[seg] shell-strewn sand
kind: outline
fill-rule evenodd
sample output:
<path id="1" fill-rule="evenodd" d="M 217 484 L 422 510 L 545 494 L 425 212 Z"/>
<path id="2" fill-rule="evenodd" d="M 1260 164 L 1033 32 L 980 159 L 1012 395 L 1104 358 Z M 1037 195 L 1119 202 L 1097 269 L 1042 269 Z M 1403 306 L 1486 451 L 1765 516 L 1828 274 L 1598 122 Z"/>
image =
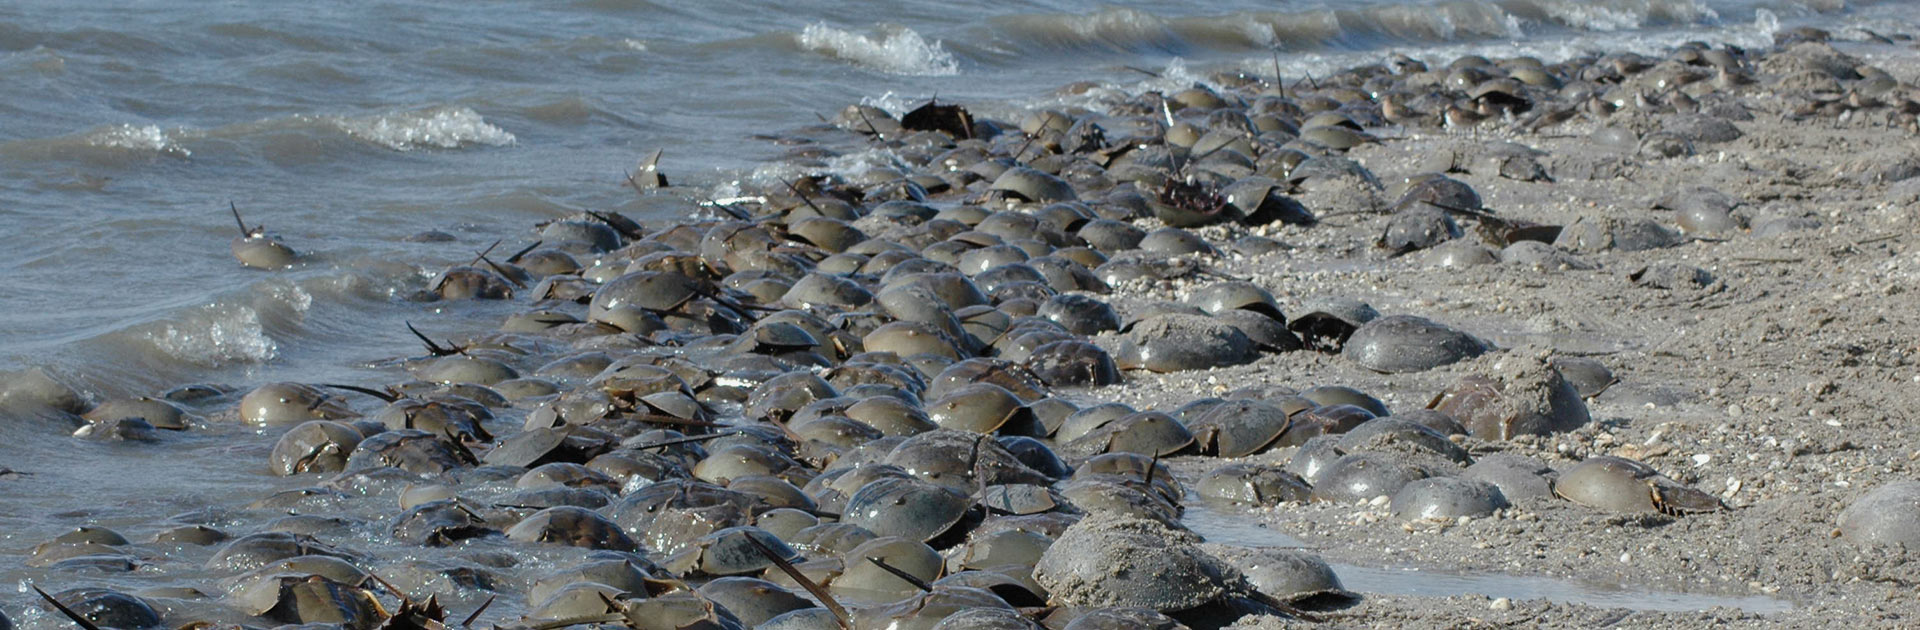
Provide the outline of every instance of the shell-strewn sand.
<path id="1" fill-rule="evenodd" d="M 1368 596 L 1360 605 L 1332 615 L 1336 626 L 1901 627 L 1920 619 L 1920 563 L 1900 550 L 1862 549 L 1839 537 L 1835 516 L 1867 491 L 1893 481 L 1916 479 L 1920 319 L 1911 290 L 1920 264 L 1913 227 L 1920 223 L 1920 142 L 1911 132 L 1864 121 L 1791 120 L 1757 111 L 1766 98 L 1751 98 L 1756 119 L 1737 123 L 1744 137 L 1726 143 L 1702 144 L 1696 156 L 1652 161 L 1632 159 L 1629 150 L 1597 148 L 1577 122 L 1536 137 L 1411 134 L 1349 152 L 1386 182 L 1421 171 L 1420 163 L 1435 150 L 1497 140 L 1515 140 L 1551 154 L 1547 161 L 1598 160 L 1621 150 L 1631 164 L 1620 177 L 1591 181 L 1563 178 L 1550 184 L 1459 172 L 1500 215 L 1555 224 L 1598 215 L 1645 218 L 1673 227 L 1675 213 L 1652 208 L 1661 196 L 1691 186 L 1709 186 L 1741 200 L 1737 209 L 1755 228 L 1775 219 L 1803 217 L 1818 227 L 1771 235 L 1741 232 L 1631 254 L 1615 250 L 1574 255 L 1594 269 L 1563 269 L 1509 263 L 1458 269 L 1434 265 L 1425 251 L 1389 260 L 1367 246 L 1385 220 L 1367 214 L 1272 233 L 1293 250 L 1251 260 L 1231 257 L 1218 261 L 1227 274 L 1260 279 L 1287 307 L 1313 296 L 1347 296 L 1369 301 L 1384 314 L 1421 314 L 1494 341 L 1508 350 L 1419 374 L 1377 375 L 1337 356 L 1310 353 L 1267 355 L 1256 363 L 1201 373 L 1137 374 L 1126 385 L 1091 394 L 1140 406 L 1173 406 L 1202 392 L 1221 393 L 1250 384 L 1354 386 L 1384 398 L 1396 411 L 1420 407 L 1459 376 L 1526 352 L 1590 355 L 1622 380 L 1589 404 L 1596 421 L 1574 433 L 1508 442 L 1465 441 L 1476 455 L 1498 451 L 1532 455 L 1561 470 L 1592 454 L 1638 458 L 1669 476 L 1719 495 L 1734 509 L 1679 518 L 1615 516 L 1554 499 L 1522 501 L 1498 517 L 1463 523 L 1408 525 L 1390 518 L 1384 505 L 1287 505 L 1252 513 L 1266 525 L 1319 549 L 1330 561 L 1438 570 L 1566 577 L 1636 588 L 1740 596 L 1763 595 L 1792 602 L 1793 610 L 1765 616 L 1723 608 L 1694 614 L 1606 609 L 1535 601 L 1493 603 L 1488 597 Z M 1667 289 L 1634 279 L 1652 264 L 1675 262 L 1705 270 L 1712 276 L 1706 285 Z M 1915 80 L 1913 51 L 1880 46 L 1850 50 L 1908 82 Z M 1154 297 L 1176 299 L 1185 287 L 1153 286 Z M 1290 452 L 1276 451 L 1249 459 L 1284 464 Z M 1182 462 L 1185 471 L 1203 473 L 1213 462 Z"/>

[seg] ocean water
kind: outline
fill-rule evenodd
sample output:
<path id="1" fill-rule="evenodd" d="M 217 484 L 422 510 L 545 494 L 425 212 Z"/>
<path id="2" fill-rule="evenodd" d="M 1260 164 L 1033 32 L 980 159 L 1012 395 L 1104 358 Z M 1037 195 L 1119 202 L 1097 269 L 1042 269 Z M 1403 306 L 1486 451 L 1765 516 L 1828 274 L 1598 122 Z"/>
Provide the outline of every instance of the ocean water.
<path id="1" fill-rule="evenodd" d="M 97 398 L 150 394 L 186 382 L 218 382 L 244 388 L 275 380 L 370 382 L 387 373 L 372 369 L 412 344 L 405 321 L 432 332 L 492 327 L 512 304 L 423 305 L 404 299 L 447 265 L 463 262 L 498 237 L 515 249 L 534 240 L 533 223 L 586 209 L 612 209 L 657 225 L 697 212 L 697 201 L 773 173 L 761 165 L 784 150 L 754 135 L 804 126 L 858 101 L 902 111 L 936 95 L 987 116 L 1058 102 L 1054 87 L 1089 79 L 1123 90 L 1190 82 L 1218 68 L 1268 74 L 1276 57 L 1289 77 L 1380 60 L 1394 50 L 1442 62 L 1464 52 L 1561 58 L 1591 50 L 1659 49 L 1688 39 L 1763 46 L 1776 29 L 1800 24 L 1878 27 L 1920 3 L 1768 0 L 1451 0 L 1442 2 L 1233 0 L 1185 5 L 1137 0 L 674 2 L 632 0 L 298 3 L 238 3 L 177 0 L 25 0 L 0 5 L 0 380 L 40 370 Z M 23 484 L 0 485 L 0 552 L 18 552 L 81 519 L 128 524 L 258 494 L 277 482 L 260 470 L 270 437 L 239 428 L 205 432 L 162 446 L 76 444 L 53 422 L 0 417 L 0 466 L 36 473 Z M 230 203 L 307 255 L 295 269 L 271 273 L 242 269 L 229 257 Z M 624 185 L 621 174 L 656 149 L 676 189 L 642 198 Z M 455 243 L 416 243 L 402 239 L 430 229 L 452 233 Z M 26 576 L 13 560 L 0 559 L 0 583 Z M 1164 74 L 1152 80 L 1128 65 Z"/>

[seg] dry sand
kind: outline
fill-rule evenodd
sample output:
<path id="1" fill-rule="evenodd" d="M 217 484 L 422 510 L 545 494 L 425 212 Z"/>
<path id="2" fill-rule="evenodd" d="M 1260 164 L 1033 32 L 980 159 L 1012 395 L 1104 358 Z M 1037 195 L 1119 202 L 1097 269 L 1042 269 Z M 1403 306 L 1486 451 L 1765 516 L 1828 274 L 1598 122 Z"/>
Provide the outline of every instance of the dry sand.
<path id="1" fill-rule="evenodd" d="M 1466 596 L 1440 598 L 1375 595 L 1332 615 L 1331 627 L 1484 627 L 1910 627 L 1920 623 L 1920 562 L 1899 550 L 1860 548 L 1837 535 L 1836 514 L 1865 493 L 1888 482 L 1917 479 L 1920 300 L 1910 289 L 1920 271 L 1920 136 L 1872 120 L 1790 119 L 1767 113 L 1779 103 L 1760 91 L 1741 100 L 1755 113 L 1735 141 L 1699 145 L 1697 156 L 1650 160 L 1619 152 L 1622 178 L 1530 182 L 1459 172 L 1499 215 L 1561 225 L 1583 216 L 1646 218 L 1674 228 L 1674 212 L 1653 209 L 1655 199 L 1688 186 L 1708 186 L 1731 195 L 1756 229 L 1774 219 L 1811 219 L 1818 226 L 1779 234 L 1742 231 L 1647 251 L 1575 253 L 1592 269 L 1547 268 L 1511 263 L 1464 268 L 1439 267 L 1423 251 L 1392 259 L 1370 246 L 1386 219 L 1353 213 L 1310 228 L 1278 228 L 1268 235 L 1294 248 L 1258 258 L 1227 256 L 1209 261 L 1215 270 L 1260 281 L 1289 309 L 1318 296 L 1359 297 L 1385 313 L 1423 315 L 1491 340 L 1506 350 L 1424 373 L 1374 374 L 1338 356 L 1303 352 L 1267 355 L 1249 366 L 1162 375 L 1130 373 L 1128 385 L 1090 392 L 1088 397 L 1163 408 L 1248 385 L 1350 385 L 1385 399 L 1396 411 L 1419 408 L 1451 381 L 1518 353 L 1558 352 L 1591 356 L 1615 371 L 1621 382 L 1589 403 L 1595 422 L 1573 433 L 1503 442 L 1464 441 L 1475 455 L 1507 451 L 1536 457 L 1561 470 L 1588 456 L 1607 454 L 1637 458 L 1676 479 L 1721 496 L 1732 510 L 1682 517 L 1612 515 L 1553 498 L 1520 502 L 1493 518 L 1441 525 L 1394 521 L 1384 505 L 1289 504 L 1250 512 L 1265 526 L 1316 547 L 1330 562 L 1550 577 L 1642 589 L 1785 600 L 1793 609 L 1767 614 L 1720 608 L 1702 612 L 1659 612 Z M 1439 150 L 1509 139 L 1547 152 L 1549 165 L 1614 164 L 1614 152 L 1587 139 L 1592 123 L 1575 122 L 1534 137 L 1413 132 L 1349 152 L 1390 186 Z M 1920 79 L 1913 50 L 1892 46 L 1841 46 L 1910 84 Z M 1657 287 L 1634 272 L 1663 261 L 1698 267 L 1711 275 L 1705 286 Z M 1162 282 L 1116 304 L 1180 297 L 1203 280 Z M 1187 458 L 1175 463 L 1185 476 L 1199 475 L 1216 461 Z M 1280 465 L 1292 454 L 1284 449 L 1248 459 Z M 1662 119 L 1611 121 L 1646 130 Z M 1210 236 L 1230 237 L 1241 228 L 1208 228 Z M 1282 625 L 1269 617 L 1241 625 Z"/>

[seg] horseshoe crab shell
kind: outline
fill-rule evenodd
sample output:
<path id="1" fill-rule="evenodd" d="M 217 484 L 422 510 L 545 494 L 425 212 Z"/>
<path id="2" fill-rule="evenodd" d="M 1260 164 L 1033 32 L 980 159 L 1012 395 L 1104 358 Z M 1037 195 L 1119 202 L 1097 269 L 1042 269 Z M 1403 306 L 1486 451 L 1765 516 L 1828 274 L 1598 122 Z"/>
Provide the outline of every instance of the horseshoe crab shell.
<path id="1" fill-rule="evenodd" d="M 291 424 L 312 420 L 331 420 L 354 417 L 358 415 L 340 399 L 309 385 L 299 383 L 281 382 L 262 385 L 243 396 L 239 404 L 239 416 L 242 421 L 255 425 L 278 424 Z"/>
<path id="2" fill-rule="evenodd" d="M 1307 304 L 1304 313 L 1288 323 L 1288 329 L 1299 335 L 1307 347 L 1326 352 L 1339 352 L 1352 334 L 1361 326 L 1379 317 L 1379 312 L 1366 303 L 1351 298 L 1324 298 Z"/>
<path id="3" fill-rule="evenodd" d="M 1121 367 L 1127 369 L 1145 369 L 1155 372 L 1171 372 L 1234 365 L 1248 362 L 1257 357 L 1254 346 L 1244 333 L 1231 326 L 1204 316 L 1173 314 L 1152 316 L 1134 324 L 1114 358 Z"/>
<path id="4" fill-rule="evenodd" d="M 1300 477 L 1277 467 L 1242 462 L 1223 465 L 1203 475 L 1196 485 L 1196 492 L 1206 499 L 1225 503 L 1264 507 L 1286 502 L 1307 502 L 1311 497 L 1311 488 Z"/>
<path id="5" fill-rule="evenodd" d="M 753 546 L 754 541 L 786 560 L 796 560 L 800 555 L 783 541 L 761 528 L 752 526 L 734 526 L 714 531 L 693 541 L 662 561 L 662 566 L 680 575 L 692 574 L 712 576 L 725 576 L 751 574 L 771 567 L 775 564 Z"/>
<path id="6" fill-rule="evenodd" d="M 572 546 L 623 551 L 636 551 L 641 548 L 613 521 L 591 510 L 573 506 L 559 506 L 545 509 L 535 513 L 512 527 L 505 533 L 510 540 L 525 542 L 553 542 Z"/>
<path id="7" fill-rule="evenodd" d="M 1719 510 L 1725 507 L 1718 498 L 1670 479 L 1641 462 L 1615 456 L 1594 456 L 1567 470 L 1554 484 L 1554 494 L 1582 505 L 1617 512 L 1657 512 L 1672 515 Z"/>
<path id="8" fill-rule="evenodd" d="M 279 438 L 269 457 L 269 469 L 277 475 L 286 476 L 309 472 L 337 472 L 344 469 L 348 458 L 362 440 L 361 434 L 346 424 L 330 421 L 309 421 L 297 425 Z"/>
<path id="9" fill-rule="evenodd" d="M 1200 539 L 1191 533 L 1171 529 L 1157 521 L 1135 518 L 1090 516 L 1068 528 L 1037 562 L 1032 577 L 1050 593 L 1053 603 L 1069 606 L 1104 607 L 1137 607 L 1169 612 L 1195 608 L 1228 593 L 1230 568 L 1196 547 Z"/>
<path id="10" fill-rule="evenodd" d="M 124 419 L 136 418 L 144 420 L 157 429 L 178 430 L 188 429 L 190 423 L 199 422 L 201 419 L 169 401 L 148 397 L 110 400 L 102 403 L 82 416 L 89 421 L 96 423 Z"/>
<path id="11" fill-rule="evenodd" d="M 1314 554 L 1298 550 L 1267 547 L 1221 551 L 1222 558 L 1240 572 L 1255 590 L 1281 601 L 1295 604 L 1328 599 L 1349 600 L 1358 596 L 1346 589 L 1328 563 Z"/>
<path id="12" fill-rule="evenodd" d="M 1006 192 L 1025 200 L 1040 203 L 1047 203 L 1078 200 L 1078 196 L 1069 184 L 1055 176 L 1039 170 L 1023 166 L 1008 169 L 997 177 L 989 187 L 990 190 Z"/>
<path id="13" fill-rule="evenodd" d="M 1422 317 L 1407 315 L 1394 315 L 1367 322 L 1354 331 L 1343 346 L 1342 355 L 1367 368 L 1381 373 L 1402 373 L 1422 371 L 1453 363 L 1482 354 L 1488 349 L 1488 344 L 1473 336 Z"/>
<path id="14" fill-rule="evenodd" d="M 896 536 L 922 541 L 930 540 L 949 529 L 965 515 L 972 503 L 968 496 L 948 487 L 908 477 L 888 477 L 872 481 L 863 486 L 848 499 L 842 522 L 860 526 L 882 536 Z"/>
<path id="15" fill-rule="evenodd" d="M 938 578 L 943 568 L 943 558 L 925 543 L 909 538 L 884 536 L 863 542 L 841 554 L 843 570 L 830 586 L 834 593 L 856 599 L 876 601 L 893 601 L 912 596 L 918 591 L 914 584 L 881 567 L 875 560 L 905 572 L 924 582 L 930 582 Z"/>
<path id="16" fill-rule="evenodd" d="M 1588 409 L 1575 389 L 1543 360 L 1537 361 L 1517 357 L 1506 362 L 1524 361 L 1524 364 L 1507 365 L 1494 375 L 1470 374 L 1463 377 L 1438 396 L 1428 407 L 1458 419 L 1476 437 L 1489 440 L 1510 438 L 1522 434 L 1545 435 L 1579 428 L 1590 420 Z"/>
<path id="17" fill-rule="evenodd" d="M 788 612 L 815 607 L 813 603 L 774 583 L 751 577 L 725 577 L 712 580 L 696 588 L 699 594 L 732 612 L 741 622 L 749 627 L 756 627 L 775 617 Z"/>
<path id="18" fill-rule="evenodd" d="M 1272 444 L 1291 427 L 1292 423 L 1286 411 L 1274 405 L 1258 400 L 1241 399 L 1222 402 L 1193 418 L 1187 425 L 1201 446 L 1202 452 L 1228 458 L 1238 458 L 1258 452 Z"/>
<path id="19" fill-rule="evenodd" d="M 1391 510 L 1394 517 L 1401 520 L 1452 520 L 1461 517 L 1482 517 L 1490 515 L 1497 509 L 1509 505 L 1497 487 L 1490 483 L 1458 477 L 1431 477 L 1410 482 L 1392 495 Z"/>
<path id="20" fill-rule="evenodd" d="M 1897 481 L 1872 490 L 1851 504 L 1840 513 L 1837 524 L 1842 536 L 1858 545 L 1905 544 L 1909 549 L 1920 545 L 1920 481 Z"/>

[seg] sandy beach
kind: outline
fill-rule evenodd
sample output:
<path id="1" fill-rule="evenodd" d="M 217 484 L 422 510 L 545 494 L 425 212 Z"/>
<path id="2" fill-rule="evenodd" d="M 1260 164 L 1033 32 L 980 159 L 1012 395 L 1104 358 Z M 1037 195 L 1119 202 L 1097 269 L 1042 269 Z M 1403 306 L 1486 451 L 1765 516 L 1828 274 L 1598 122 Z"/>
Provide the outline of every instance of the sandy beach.
<path id="1" fill-rule="evenodd" d="M 174 390 L 197 430 L 229 431 L 219 450 L 260 468 L 292 425 L 336 420 L 356 447 L 314 450 L 260 487 L 258 503 L 153 514 L 132 539 L 71 552 L 34 550 L 35 586 L 100 582 L 143 593 L 168 628 L 312 622 L 282 608 L 249 610 L 224 591 L 244 568 L 223 548 L 165 539 L 184 526 L 304 535 L 423 596 L 435 593 L 464 613 L 500 597 L 481 622 L 511 628 L 540 622 L 529 588 L 543 576 L 617 551 L 658 566 L 656 595 L 725 574 L 690 549 L 722 540 L 630 524 L 647 485 L 690 476 L 725 486 L 749 469 L 764 487 L 752 509 L 714 522 L 745 527 L 776 508 L 814 524 L 852 517 L 848 487 L 836 513 L 815 483 L 851 462 L 900 465 L 903 478 L 946 494 L 938 473 L 911 468 L 880 429 L 852 419 L 815 438 L 799 423 L 846 410 L 817 402 L 847 392 L 924 404 L 920 431 L 975 421 L 936 399 L 970 382 L 1038 383 L 1036 362 L 953 376 L 942 369 L 970 354 L 1011 356 L 1010 345 L 959 326 L 1056 313 L 1057 293 L 1091 296 L 1131 327 L 1227 278 L 1258 284 L 1294 323 L 1330 298 L 1360 300 L 1383 316 L 1416 315 L 1485 343 L 1438 366 L 1383 374 L 1346 353 L 1265 350 L 1199 370 L 1126 370 L 1122 383 L 1086 388 L 1060 382 L 983 424 L 985 433 L 1050 438 L 1034 409 L 1114 403 L 1171 414 L 1204 397 L 1288 399 L 1317 386 L 1346 386 L 1373 396 L 1396 418 L 1432 407 L 1466 376 L 1547 373 L 1550 360 L 1595 361 L 1615 378 L 1583 401 L 1585 421 L 1568 431 L 1500 436 L 1462 429 L 1445 438 L 1469 460 L 1525 456 L 1563 475 L 1594 456 L 1633 459 L 1712 504 L 1698 509 L 1602 510 L 1552 495 L 1513 497 L 1487 515 L 1425 519 L 1396 517 L 1389 494 L 1233 507 L 1182 494 L 1164 503 L 1206 542 L 1171 546 L 1230 555 L 1246 548 L 1299 546 L 1330 563 L 1357 598 L 1312 609 L 1318 621 L 1257 613 L 1223 620 L 1233 627 L 1910 627 L 1920 615 L 1920 566 L 1904 547 L 1842 532 L 1840 513 L 1874 490 L 1918 479 L 1920 296 L 1909 289 L 1920 274 L 1920 139 L 1914 125 L 1920 54 L 1912 40 L 1804 32 L 1719 69 L 1701 57 L 1599 57 L 1549 69 L 1571 85 L 1590 67 L 1634 67 L 1570 103 L 1560 88 L 1500 84 L 1530 105 L 1475 124 L 1392 124 L 1356 78 L 1274 92 L 1263 76 L 1219 74 L 1168 99 L 1220 99 L 1221 107 L 1146 108 L 1149 96 L 1107 90 L 1113 110 L 1063 112 L 1121 139 L 1127 130 L 1194 134 L 1179 152 L 1223 182 L 1270 168 L 1269 155 L 1350 160 L 1369 176 L 1302 177 L 1274 188 L 1318 217 L 1310 222 L 1211 221 L 1187 229 L 1214 252 L 1154 257 L 1151 277 L 1114 280 L 1109 291 L 1065 291 L 1038 280 L 994 285 L 969 312 L 947 303 L 878 301 L 868 311 L 822 303 L 791 320 L 833 322 L 838 330 L 758 327 L 759 318 L 794 306 L 802 278 L 850 283 L 870 300 L 894 287 L 876 261 L 920 266 L 972 288 L 1021 246 L 1060 251 L 1083 244 L 1008 238 L 974 227 L 999 214 L 1113 219 L 1149 233 L 1167 224 L 1121 199 L 1165 201 L 1138 170 L 1171 170 L 1139 157 L 1162 140 L 1073 150 L 1076 128 L 1033 114 L 914 133 L 885 110 L 772 133 L 791 158 L 768 171 L 819 177 L 749 187 L 690 221 L 629 226 L 611 215 L 575 215 L 505 238 L 499 254 L 393 291 L 424 314 L 472 307 L 507 329 L 431 330 L 429 351 L 397 344 L 394 360 L 353 366 L 368 376 L 308 402 L 246 406 L 247 387 Z M 1036 486 L 1057 526 L 1109 509 L 1135 519 L 1162 509 L 1151 479 L 1107 481 L 1133 503 L 1072 507 L 1070 484 L 974 444 L 961 490 Z M 1391 226 L 1408 214 L 1401 192 L 1434 172 L 1470 187 L 1481 203 L 1434 211 L 1458 232 L 1400 248 Z M 1316 441 L 1222 459 L 1190 436 L 1160 461 L 1187 491 L 1224 463 L 1293 470 Z M 152 439 L 154 428 L 81 417 L 83 402 L 20 387 L 5 402 L 94 438 Z M 1264 102 L 1292 132 L 1235 139 L 1260 153 L 1223 166 L 1189 152 L 1209 129 L 1258 124 L 1230 103 Z M 970 149 L 1008 173 L 1027 163 L 1052 167 L 1072 208 L 1054 211 L 956 163 Z M 1010 515 L 957 492 L 961 512 L 923 536 L 937 578 L 971 547 L 966 529 Z M 1086 604 L 1065 588 L 993 628 L 1064 626 Z M 536 240 L 577 268 L 517 279 L 506 253 Z M 1146 364 L 1141 329 L 1105 329 L 1083 336 L 1122 365 Z M 396 421 L 390 406 L 455 398 L 469 416 L 417 433 L 415 408 Z M 432 502 L 474 517 L 416 541 L 400 523 Z M 654 440 L 721 430 L 748 432 L 727 443 L 738 462 Z M 827 544 L 784 536 L 815 575 L 853 575 Z M 23 587 L 3 611 L 28 630 L 65 627 Z M 629 182 L 643 199 L 679 197 L 669 160 Z M 1286 110 L 1346 93 L 1345 124 L 1306 125 L 1315 112 Z M 522 458 L 505 445 L 542 431 L 577 431 Z M 1441 451 L 1400 444 L 1365 447 L 1422 466 Z M 1275 141 L 1331 127 L 1350 149 Z M 700 278 L 620 295 L 617 286 L 643 275 Z M 1367 75 L 1418 93 L 1420 71 L 1382 68 Z M 885 165 L 832 175 L 811 171 L 849 154 Z M 848 360 L 883 345 L 949 355 Z M 1207 618 L 1183 601 L 1164 610 L 1200 629 Z M 761 563 L 744 572 L 789 586 L 793 579 Z M 570 529 L 559 526 L 555 504 L 589 515 Z M 865 372 L 829 387 L 826 376 L 857 362 Z M 1454 460 L 1419 476 L 1458 476 L 1467 461 Z M 902 616 L 913 628 L 953 628 L 933 618 Z M 1893 518 L 1920 523 L 1920 506 L 1894 507 Z M 1053 584 L 1029 565 L 1014 583 Z M 826 627 L 819 615 L 780 628 Z M 1087 442 L 1046 441 L 1063 454 Z M 1504 107 L 1484 94 L 1459 101 Z M 332 624 L 373 628 L 364 616 Z"/>

